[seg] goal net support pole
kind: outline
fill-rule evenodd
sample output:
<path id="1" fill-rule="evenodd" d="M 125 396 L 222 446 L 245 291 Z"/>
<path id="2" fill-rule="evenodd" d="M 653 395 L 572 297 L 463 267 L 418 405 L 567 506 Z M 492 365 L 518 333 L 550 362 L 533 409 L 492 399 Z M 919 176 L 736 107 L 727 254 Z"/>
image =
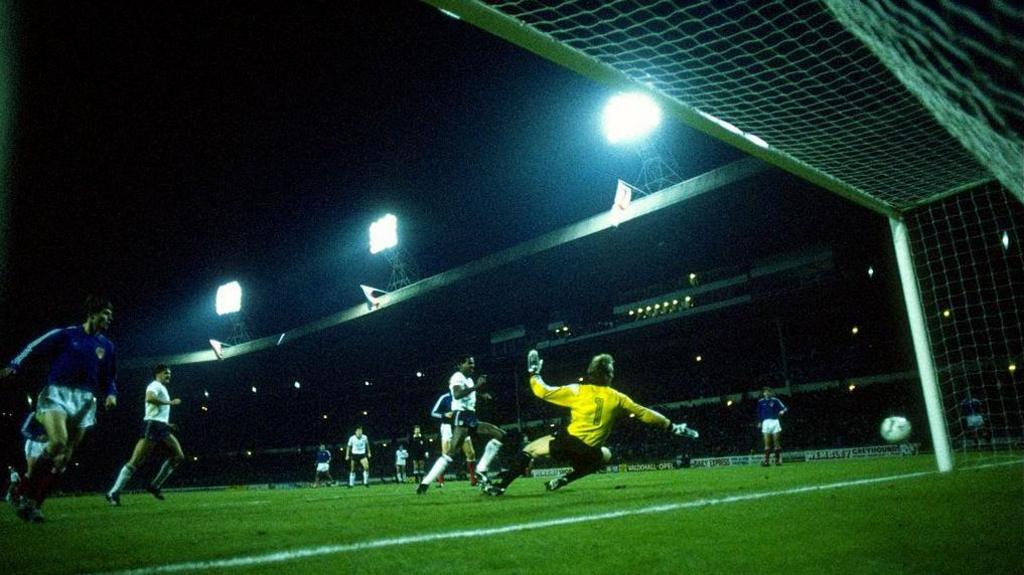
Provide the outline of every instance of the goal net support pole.
<path id="1" fill-rule="evenodd" d="M 889 218 L 902 286 L 922 388 L 937 465 L 940 472 L 952 471 L 953 460 L 935 365 L 932 355 L 924 313 L 911 251 L 909 235 L 905 222 L 894 218 Z"/>

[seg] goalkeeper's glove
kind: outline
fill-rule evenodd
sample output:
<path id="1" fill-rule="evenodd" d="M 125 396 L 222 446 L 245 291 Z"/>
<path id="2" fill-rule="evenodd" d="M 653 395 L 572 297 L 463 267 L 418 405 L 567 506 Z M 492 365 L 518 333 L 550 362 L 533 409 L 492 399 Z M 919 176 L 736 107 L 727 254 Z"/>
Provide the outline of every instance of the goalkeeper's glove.
<path id="1" fill-rule="evenodd" d="M 688 427 L 686 423 L 679 423 L 677 424 L 672 424 L 670 428 L 672 434 L 676 436 L 682 436 L 697 439 L 699 435 L 698 431 Z"/>
<path id="2" fill-rule="evenodd" d="M 530 350 L 528 353 L 527 362 L 527 366 L 529 374 L 539 374 L 543 365 L 543 361 L 536 350 Z"/>

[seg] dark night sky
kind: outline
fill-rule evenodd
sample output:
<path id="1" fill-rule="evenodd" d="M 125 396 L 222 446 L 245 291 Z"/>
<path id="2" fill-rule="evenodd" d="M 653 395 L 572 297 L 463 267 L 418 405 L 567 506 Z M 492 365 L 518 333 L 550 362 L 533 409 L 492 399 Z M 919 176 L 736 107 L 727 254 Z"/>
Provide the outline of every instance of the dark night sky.
<path id="1" fill-rule="evenodd" d="M 11 193 L 10 273 L 5 282 L 3 355 L 9 357 L 46 328 L 81 321 L 78 305 L 88 290 L 105 289 L 116 301 L 113 338 L 124 357 L 200 350 L 208 338 L 227 334 L 212 310 L 215 286 L 235 278 L 244 284 L 251 330 L 258 336 L 289 329 L 362 302 L 358 284 L 387 285 L 388 265 L 367 251 L 367 226 L 386 211 L 398 215 L 403 243 L 426 277 L 609 209 L 617 178 L 634 179 L 640 165 L 635 152 L 605 144 L 598 125 L 601 106 L 613 92 L 415 1 L 283 3 L 258 9 L 239 3 L 184 7 L 172 2 L 140 3 L 108 8 L 79 3 L 22 2 L 16 13 L 17 79 Z M 812 243 L 829 244 L 852 270 L 869 261 L 890 262 L 884 219 L 784 174 L 778 174 L 693 202 L 651 222 L 649 233 L 631 236 L 651 247 L 653 263 L 671 273 L 736 264 Z M 471 347 L 520 317 L 551 317 L 581 295 L 600 305 L 618 303 L 614 289 L 642 288 L 649 273 L 607 282 L 591 278 L 577 290 L 560 276 L 573 250 L 563 250 L 514 269 L 537 279 L 530 296 L 508 297 L 495 277 L 431 297 L 458 298 L 463 311 L 422 312 L 450 348 Z M 691 177 L 740 158 L 741 154 L 684 126 L 668 121 L 659 133 L 679 163 L 681 177 Z M 439 363 L 405 343 L 396 351 L 381 337 L 376 359 L 352 363 L 378 374 L 390 369 L 381 354 L 401 355 L 406 362 Z M 345 326 L 326 338 L 335 354 L 345 354 Z M 419 321 L 414 303 L 393 321 L 398 328 Z M 593 257 L 616 258 L 598 243 L 586 249 Z M 855 297 L 836 306 L 861 306 Z"/>

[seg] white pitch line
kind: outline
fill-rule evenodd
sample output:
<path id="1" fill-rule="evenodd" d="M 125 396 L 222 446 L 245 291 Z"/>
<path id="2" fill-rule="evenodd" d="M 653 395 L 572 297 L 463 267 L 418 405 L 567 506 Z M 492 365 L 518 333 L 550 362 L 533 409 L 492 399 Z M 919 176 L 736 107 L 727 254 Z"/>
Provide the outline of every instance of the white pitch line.
<path id="1" fill-rule="evenodd" d="M 490 528 L 433 533 L 368 541 L 341 545 L 330 545 L 225 559 L 168 564 L 120 571 L 108 572 L 102 575 L 141 575 L 222 569 L 277 563 L 312 557 L 340 554 L 364 550 L 454 539 L 467 539 L 574 524 L 600 521 L 630 516 L 669 512 L 679 510 L 751 501 L 774 497 L 847 488 L 893 481 L 912 479 L 937 474 L 937 470 L 911 473 L 818 485 L 700 500 L 555 519 Z M 979 469 L 1020 464 L 1022 460 L 981 465 L 963 469 Z"/>

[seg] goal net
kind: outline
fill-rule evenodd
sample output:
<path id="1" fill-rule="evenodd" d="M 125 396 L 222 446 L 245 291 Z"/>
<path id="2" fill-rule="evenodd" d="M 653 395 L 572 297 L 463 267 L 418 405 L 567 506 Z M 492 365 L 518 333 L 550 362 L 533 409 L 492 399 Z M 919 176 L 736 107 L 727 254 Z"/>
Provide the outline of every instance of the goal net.
<path id="1" fill-rule="evenodd" d="M 1021 379 L 1024 375 L 1024 255 L 1020 243 L 1024 236 L 1024 208 L 996 184 L 974 192 L 958 195 L 911 212 L 907 218 L 918 282 L 952 447 L 970 457 L 995 451 L 1021 450 L 1024 436 L 1024 412 L 1021 396 Z"/>
<path id="2" fill-rule="evenodd" d="M 1019 244 L 1024 178 L 1024 12 L 1012 2 L 791 0 L 735 1 L 654 0 L 424 0 L 445 11 L 576 72 L 612 86 L 649 91 L 678 119 L 746 152 L 886 216 L 894 222 L 905 221 L 913 246 L 913 265 L 906 259 L 904 274 L 914 268 L 925 314 L 924 324 L 912 317 L 919 360 L 928 346 L 937 369 L 939 401 L 930 375 L 922 371 L 929 410 L 949 433 L 952 446 L 976 453 L 979 445 L 1000 450 L 1017 446 L 1023 431 L 1018 369 L 1023 362 L 1022 345 L 1024 265 Z M 898 252 L 906 243 L 894 237 Z"/>

